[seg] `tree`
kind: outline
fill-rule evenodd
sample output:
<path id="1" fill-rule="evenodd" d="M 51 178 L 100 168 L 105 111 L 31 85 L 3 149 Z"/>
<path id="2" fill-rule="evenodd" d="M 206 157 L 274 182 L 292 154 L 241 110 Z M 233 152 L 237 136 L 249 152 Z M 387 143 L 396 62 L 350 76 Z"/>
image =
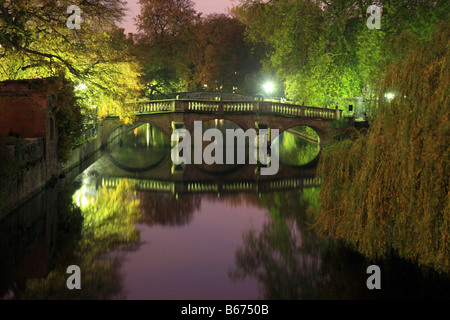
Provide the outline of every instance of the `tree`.
<path id="1" fill-rule="evenodd" d="M 137 38 L 138 53 L 143 61 L 144 69 L 144 79 L 146 83 L 147 95 L 152 98 L 163 97 L 170 93 L 180 91 L 185 88 L 192 73 L 189 65 L 190 55 L 195 54 L 192 49 L 195 42 L 195 38 L 193 32 L 193 27 L 200 18 L 194 8 L 194 3 L 189 0 L 140 0 L 141 12 L 135 20 L 139 31 Z"/>
<path id="2" fill-rule="evenodd" d="M 251 84 L 246 83 L 246 79 L 250 74 L 255 73 L 260 69 L 259 63 L 252 54 L 250 46 L 246 42 L 244 38 L 245 26 L 236 19 L 223 14 L 212 14 L 203 19 L 196 26 L 197 48 L 192 63 L 195 67 L 195 87 L 214 91 L 216 90 L 232 92 L 233 91 L 245 92 L 251 90 Z"/>
<path id="3" fill-rule="evenodd" d="M 247 38 L 255 44 L 264 44 L 266 48 L 265 68 L 274 71 L 279 79 L 286 87 L 286 92 L 289 98 L 310 103 L 324 103 L 323 98 L 321 102 L 320 93 L 314 93 L 313 90 L 330 90 L 330 86 L 323 88 L 324 76 L 335 74 L 339 71 L 330 72 L 330 60 L 334 59 L 334 55 L 326 55 L 327 49 L 325 22 L 322 11 L 313 1 L 289 1 L 285 0 L 264 2 L 260 1 L 242 0 L 239 6 L 235 8 L 234 13 L 247 27 Z M 321 59 L 323 61 L 319 64 L 315 63 Z M 312 66 L 317 67 L 313 73 Z"/>
<path id="4" fill-rule="evenodd" d="M 151 98 L 167 98 L 172 93 L 188 90 L 220 90 L 245 92 L 250 90 L 253 85 L 251 75 L 259 71 L 260 66 L 258 60 L 254 58 L 250 47 L 244 40 L 244 25 L 234 18 L 224 15 L 210 15 L 205 18 L 195 11 L 193 2 L 189 0 L 140 0 L 141 12 L 136 19 L 139 32 L 137 37 L 138 51 L 144 65 L 144 76 L 147 86 L 147 95 Z"/>
<path id="5" fill-rule="evenodd" d="M 383 257 L 391 252 L 391 247 L 401 257 L 446 273 L 450 271 L 449 258 L 450 206 L 448 189 L 450 156 L 449 152 L 450 114 L 448 107 L 449 76 L 448 51 L 450 19 L 440 24 L 438 31 L 429 39 L 422 39 L 408 29 L 390 40 L 388 56 L 397 57 L 388 64 L 379 94 L 380 105 L 369 131 L 366 135 L 356 136 L 353 141 L 346 140 L 328 147 L 320 160 L 318 174 L 322 180 L 321 198 L 316 230 L 332 238 L 344 239 L 355 247 L 358 251 L 371 258 Z M 393 100 L 383 98 L 386 92 L 395 92 Z"/>
<path id="6" fill-rule="evenodd" d="M 78 89 L 77 94 L 81 98 L 79 107 L 83 110 L 98 108 L 100 116 L 115 112 L 120 114 L 125 121 L 133 108 L 125 103 L 129 100 L 134 99 L 139 93 L 139 66 L 130 55 L 127 46 L 121 41 L 119 47 L 116 43 L 118 30 L 115 24 L 123 16 L 124 4 L 123 0 L 99 1 L 84 0 L 79 4 L 82 20 L 80 29 L 69 29 L 66 23 L 69 16 L 66 9 L 74 3 L 68 0 L 59 1 L 53 0 L 25 0 L 21 1 L 4 1 L 0 8 L 0 80 L 60 76 L 73 81 Z"/>
<path id="7" fill-rule="evenodd" d="M 357 97 L 363 95 L 373 99 L 377 93 L 376 82 L 383 76 L 388 59 L 395 58 L 387 55 L 386 48 L 387 38 L 397 35 L 403 30 L 408 29 L 415 33 L 421 38 L 429 36 L 436 21 L 441 21 L 449 14 L 443 2 L 430 0 L 418 1 L 402 1 L 398 0 L 382 1 L 354 0 L 283 0 L 273 1 L 251 0 L 240 0 L 239 5 L 233 9 L 233 14 L 247 25 L 247 38 L 257 44 L 263 43 L 267 48 L 266 68 L 275 72 L 279 79 L 285 84 L 287 96 L 291 99 L 318 106 L 334 105 L 343 99 Z M 368 16 L 366 10 L 371 5 L 382 5 L 382 30 L 369 30 L 366 25 Z"/>

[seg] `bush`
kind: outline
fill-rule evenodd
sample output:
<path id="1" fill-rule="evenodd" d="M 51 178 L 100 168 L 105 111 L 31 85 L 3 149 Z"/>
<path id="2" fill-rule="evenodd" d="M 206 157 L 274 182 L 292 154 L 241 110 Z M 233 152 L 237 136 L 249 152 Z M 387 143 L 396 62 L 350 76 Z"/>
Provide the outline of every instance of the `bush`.
<path id="1" fill-rule="evenodd" d="M 68 81 L 62 78 L 57 78 L 54 83 L 57 93 L 54 97 L 54 99 L 51 104 L 53 111 L 55 115 L 58 134 L 58 160 L 64 162 L 68 160 L 71 151 L 82 134 L 82 128 L 83 116 L 81 112 L 81 109 L 73 91 L 73 85 Z"/>

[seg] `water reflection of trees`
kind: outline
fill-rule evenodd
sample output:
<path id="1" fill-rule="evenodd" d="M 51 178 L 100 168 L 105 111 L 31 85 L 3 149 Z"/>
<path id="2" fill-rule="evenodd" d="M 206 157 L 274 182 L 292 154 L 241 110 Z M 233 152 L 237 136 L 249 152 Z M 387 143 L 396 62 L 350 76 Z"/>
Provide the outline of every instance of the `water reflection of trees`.
<path id="1" fill-rule="evenodd" d="M 317 298 L 317 284 L 325 280 L 325 276 L 321 271 L 320 248 L 322 244 L 312 233 L 308 228 L 308 223 L 311 219 L 307 214 L 307 208 L 310 204 L 308 198 L 313 198 L 318 195 L 318 189 L 308 189 L 304 191 L 280 192 L 264 195 L 260 200 L 261 205 L 269 208 L 271 220 L 263 226 L 262 231 L 250 230 L 243 236 L 244 246 L 237 250 L 235 259 L 236 268 L 230 272 L 230 277 L 235 280 L 242 279 L 248 276 L 256 277 L 261 285 L 261 294 L 263 299 L 288 299 Z"/>
<path id="2" fill-rule="evenodd" d="M 52 270 L 45 279 L 28 279 L 23 287 L 16 290 L 14 296 L 18 299 L 124 299 L 126 295 L 120 270 L 126 252 L 138 249 L 140 245 L 140 233 L 136 226 L 139 222 L 151 225 L 178 226 L 187 224 L 192 220 L 193 214 L 200 206 L 200 197 L 196 195 L 180 195 L 177 201 L 172 194 L 142 193 L 137 193 L 132 183 L 125 179 L 114 189 L 102 188 L 95 197 L 88 197 L 79 202 L 81 206 L 73 205 L 78 201 L 72 201 L 72 192 L 68 191 L 62 194 L 59 203 L 59 230 L 56 253 L 53 262 Z M 81 290 L 67 290 L 66 281 L 70 275 L 65 273 L 68 265 L 78 265 L 81 270 Z"/>
<path id="3" fill-rule="evenodd" d="M 281 163 L 292 166 L 302 166 L 307 164 L 314 160 L 318 155 L 320 150 L 320 146 L 316 143 L 309 142 L 295 135 L 295 131 L 292 131 L 293 133 L 287 131 L 282 133 L 278 139 L 280 140 L 279 145 L 279 153 L 278 157 Z"/>
<path id="4" fill-rule="evenodd" d="M 140 208 L 142 211 L 142 222 L 150 226 L 157 225 L 174 227 L 175 226 L 181 226 L 189 224 L 192 221 L 194 212 L 200 208 L 201 198 L 199 195 L 179 195 L 177 200 L 172 194 L 152 193 L 139 193 L 140 204 Z"/>
<path id="5" fill-rule="evenodd" d="M 122 279 L 119 270 L 124 257 L 120 252 L 136 249 L 140 243 L 140 235 L 134 224 L 141 221 L 142 213 L 139 207 L 139 202 L 129 181 L 125 180 L 119 184 L 117 189 L 102 189 L 95 199 L 91 198 L 79 208 L 73 205 L 69 199 L 62 199 L 60 209 L 60 230 L 54 263 L 54 267 L 45 279 L 29 279 L 24 289 L 16 293 L 16 298 L 23 299 L 105 299 L 124 298 Z M 81 280 L 82 290 L 67 290 L 66 281 L 69 276 L 66 272 L 68 265 L 78 265 L 81 270 Z"/>
<path id="6" fill-rule="evenodd" d="M 259 280 L 261 299 L 441 299 L 449 299 L 450 278 L 433 270 L 422 268 L 406 260 L 399 258 L 394 252 L 384 259 L 370 261 L 341 241 L 332 241 L 317 237 L 311 225 L 315 218 L 308 209 L 317 206 L 319 190 L 313 188 L 301 191 L 283 192 L 263 195 L 259 202 L 259 206 L 269 208 L 270 220 L 265 223 L 261 231 L 252 229 L 243 234 L 243 246 L 237 249 L 235 256 L 235 267 L 230 272 L 230 278 L 237 281 L 251 276 Z M 368 276 L 366 272 L 367 267 L 372 264 L 380 266 L 382 273 L 382 290 L 368 290 L 366 284 Z M 249 201 L 255 200 L 253 195 L 249 195 Z"/>

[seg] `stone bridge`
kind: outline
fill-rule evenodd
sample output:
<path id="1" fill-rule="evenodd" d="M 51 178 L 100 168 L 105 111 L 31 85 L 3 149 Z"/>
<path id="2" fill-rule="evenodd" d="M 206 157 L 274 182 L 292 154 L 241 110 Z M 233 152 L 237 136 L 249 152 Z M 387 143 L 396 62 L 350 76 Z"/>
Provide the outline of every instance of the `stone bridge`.
<path id="1" fill-rule="evenodd" d="M 278 129 L 280 133 L 297 126 L 309 126 L 319 135 L 321 147 L 328 142 L 328 131 L 333 120 L 342 118 L 342 111 L 330 109 L 310 107 L 264 101 L 217 101 L 195 100 L 164 100 L 162 101 L 152 101 L 139 104 L 136 111 L 136 123 L 148 123 L 156 127 L 164 133 L 170 142 L 172 133 L 176 129 L 185 127 L 191 134 L 194 129 L 194 121 L 228 120 L 234 122 L 245 131 L 249 129 Z M 100 125 L 99 135 L 102 145 L 106 144 L 109 137 L 114 130 L 123 125 L 118 116 L 108 116 Z"/>

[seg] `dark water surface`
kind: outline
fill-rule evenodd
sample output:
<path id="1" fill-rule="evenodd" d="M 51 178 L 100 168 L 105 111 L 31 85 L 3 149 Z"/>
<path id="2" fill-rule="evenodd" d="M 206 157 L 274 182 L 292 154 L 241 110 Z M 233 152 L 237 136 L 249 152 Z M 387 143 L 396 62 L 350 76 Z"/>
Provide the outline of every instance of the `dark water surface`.
<path id="1" fill-rule="evenodd" d="M 53 186 L 45 190 L 0 221 L 0 297 L 7 299 L 155 299 L 358 299 L 449 298 L 450 278 L 393 256 L 380 261 L 368 261 L 342 243 L 319 238 L 312 228 L 321 185 L 314 177 L 314 170 L 306 165 L 318 156 L 318 145 L 299 139 L 294 133 L 281 135 L 279 155 L 282 169 L 276 177 L 260 177 L 255 168 L 241 165 L 224 170 L 192 165 L 181 169 L 173 166 L 170 159 L 170 143 L 158 129 L 145 124 L 110 142 L 106 150 Z M 368 290 L 366 267 L 376 263 L 381 269 L 381 290 Z M 81 290 L 68 290 L 66 268 L 76 264 L 81 270 Z M 226 123 L 215 123 L 220 130 L 228 127 Z"/>

